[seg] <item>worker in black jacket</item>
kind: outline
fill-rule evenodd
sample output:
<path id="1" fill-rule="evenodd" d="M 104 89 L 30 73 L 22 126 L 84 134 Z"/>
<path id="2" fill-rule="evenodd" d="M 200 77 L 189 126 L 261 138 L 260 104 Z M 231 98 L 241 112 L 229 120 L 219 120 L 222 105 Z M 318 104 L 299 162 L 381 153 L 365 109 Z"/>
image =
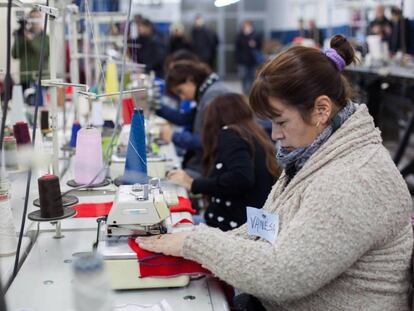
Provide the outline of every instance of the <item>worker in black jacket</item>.
<path id="1" fill-rule="evenodd" d="M 138 25 L 138 37 L 133 39 L 129 40 L 130 51 L 133 61 L 146 65 L 147 72 L 154 71 L 158 77 L 163 77 L 163 68 L 164 60 L 166 56 L 166 49 L 164 44 L 159 36 L 155 34 L 154 26 L 151 21 L 145 19 L 141 19 Z"/>
<path id="2" fill-rule="evenodd" d="M 204 21 L 202 16 L 198 15 L 195 19 L 194 24 L 191 30 L 191 39 L 192 51 L 204 62 L 208 64 L 211 68 L 215 68 L 215 65 L 217 53 L 217 49 L 219 42 L 216 32 L 208 28 L 204 25 Z"/>
<path id="3" fill-rule="evenodd" d="M 244 21 L 241 26 L 241 29 L 239 33 L 236 38 L 234 55 L 237 63 L 239 67 L 239 75 L 242 82 L 242 89 L 244 94 L 248 95 L 250 91 L 251 86 L 254 80 L 257 65 L 263 62 L 263 55 L 261 50 L 262 46 L 261 38 L 256 32 L 251 21 Z"/>
<path id="4" fill-rule="evenodd" d="M 210 201 L 209 205 L 204 215 L 205 220 L 208 225 L 219 228 L 224 231 L 231 230 L 240 226 L 246 222 L 246 206 L 261 208 L 280 172 L 275 159 L 275 147 L 261 126 L 254 121 L 253 113 L 245 98 L 241 95 L 231 93 L 217 97 L 211 102 L 206 111 L 202 133 L 204 177 L 194 179 L 181 170 L 170 171 L 167 177 L 172 181 L 177 183 L 194 193 L 200 193 L 206 195 Z"/>
<path id="5" fill-rule="evenodd" d="M 391 52 L 394 53 L 400 51 L 404 53 L 408 53 L 412 54 L 412 33 L 410 27 L 410 23 L 408 19 L 404 17 L 401 10 L 397 7 L 392 7 L 391 10 L 392 19 L 391 17 L 392 25 L 392 29 L 389 41 L 389 47 Z"/>

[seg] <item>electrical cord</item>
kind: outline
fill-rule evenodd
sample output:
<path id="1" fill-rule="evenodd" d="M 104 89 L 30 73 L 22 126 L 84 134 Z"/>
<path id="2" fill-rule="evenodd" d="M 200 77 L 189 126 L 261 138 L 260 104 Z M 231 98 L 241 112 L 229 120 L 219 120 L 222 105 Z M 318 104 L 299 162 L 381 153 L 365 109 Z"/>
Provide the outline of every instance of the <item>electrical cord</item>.
<path id="1" fill-rule="evenodd" d="M 93 246 L 94 251 L 98 246 L 99 242 L 99 238 L 100 232 L 101 222 L 105 221 L 106 223 L 107 217 L 106 215 L 105 217 L 101 217 L 96 219 L 97 223 L 97 234 L 95 244 L 94 242 Z"/>
<path id="2" fill-rule="evenodd" d="M 0 284 L 0 310 L 5 311 L 7 311 L 4 292 L 2 286 L 1 281 Z"/>
<path id="3" fill-rule="evenodd" d="M 12 0 L 8 0 L 7 9 L 7 33 L 6 56 L 7 57 L 6 62 L 5 85 L 5 94 L 3 108 L 2 113 L 2 117 L 0 135 L 0 151 L 3 147 L 3 143 L 8 107 L 9 100 L 11 99 L 11 76 L 10 72 L 11 62 L 11 14 Z"/>
<path id="4" fill-rule="evenodd" d="M 32 146 L 34 147 L 36 137 L 36 133 L 38 114 L 41 92 L 41 80 L 43 72 L 43 65 L 45 44 L 48 16 L 46 13 L 44 19 L 44 24 L 41 41 L 40 55 L 37 86 L 35 101 L 35 107 L 33 124 L 32 133 Z M 12 280 L 16 277 L 18 271 L 20 252 L 25 225 L 25 223 L 27 212 L 28 203 L 30 192 L 30 188 L 32 173 L 32 167 L 28 171 L 26 185 L 25 198 L 23 211 L 21 225 L 15 259 L 14 267 L 13 271 Z M 47 7 L 49 4 L 49 0 L 47 0 L 46 5 Z"/>

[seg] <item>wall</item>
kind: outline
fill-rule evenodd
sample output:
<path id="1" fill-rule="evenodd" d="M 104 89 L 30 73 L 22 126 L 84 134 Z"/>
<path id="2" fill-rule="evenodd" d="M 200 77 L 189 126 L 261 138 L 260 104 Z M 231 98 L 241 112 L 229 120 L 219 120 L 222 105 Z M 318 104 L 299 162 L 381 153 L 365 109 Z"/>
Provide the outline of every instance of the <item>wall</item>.
<path id="1" fill-rule="evenodd" d="M 179 0 L 168 0 L 163 2 L 159 5 L 143 5 L 136 2 L 138 1 L 133 1 L 132 10 L 132 15 L 140 14 L 150 19 L 154 22 L 159 23 L 172 23 L 181 21 L 181 5 Z M 127 12 L 128 6 L 128 0 L 121 0 L 120 3 L 120 12 Z"/>
<path id="2" fill-rule="evenodd" d="M 327 35 L 339 32 L 346 34 L 350 31 L 349 25 L 351 20 L 351 16 L 353 8 L 361 8 L 368 13 L 368 20 L 374 19 L 374 9 L 377 4 L 382 3 L 386 6 L 396 5 L 400 6 L 401 0 L 388 0 L 378 1 L 370 0 L 366 1 L 324 0 L 290 0 L 286 1 L 272 0 L 268 0 L 268 6 L 269 10 L 268 17 L 270 25 L 272 37 L 281 39 L 283 43 L 287 43 L 297 34 L 298 24 L 298 20 L 301 16 L 305 21 L 305 28 L 309 19 L 315 19 L 316 23 L 319 28 L 323 28 Z M 404 15 L 410 19 L 414 19 L 414 0 L 404 0 Z"/>
<path id="3" fill-rule="evenodd" d="M 346 8 L 337 6 L 332 9 L 332 15 L 334 18 L 330 21 L 328 11 L 329 13 L 329 8 L 330 0 L 290 0 L 286 1 L 268 0 L 268 5 L 269 13 L 268 17 L 272 30 L 290 30 L 298 28 L 298 20 L 301 16 L 306 22 L 310 19 L 315 19 L 318 26 L 321 27 L 327 27 L 331 22 L 332 26 L 336 26 L 348 23 L 349 19 L 349 12 Z"/>

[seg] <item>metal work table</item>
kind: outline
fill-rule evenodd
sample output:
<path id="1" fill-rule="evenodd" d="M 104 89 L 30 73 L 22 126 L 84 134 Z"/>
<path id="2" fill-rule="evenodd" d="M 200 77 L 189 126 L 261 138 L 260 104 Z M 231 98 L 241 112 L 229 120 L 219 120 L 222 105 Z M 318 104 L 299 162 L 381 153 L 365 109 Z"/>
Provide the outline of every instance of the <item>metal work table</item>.
<path id="1" fill-rule="evenodd" d="M 360 65 L 362 66 L 348 66 L 344 71 L 351 75 L 364 77 L 375 81 L 397 83 L 407 86 L 414 86 L 414 67 L 404 67 L 396 65 L 390 65 L 379 67 L 371 67 Z M 414 113 L 404 131 L 404 134 L 393 157 L 394 162 L 397 166 L 399 165 L 407 147 L 411 134 L 414 130 Z M 412 161 L 407 165 L 399 169 L 404 177 L 410 174 L 414 173 L 414 161 Z M 374 119 L 378 117 L 376 113 L 380 110 L 377 108 L 372 112 Z"/>
<path id="2" fill-rule="evenodd" d="M 61 310 L 73 310 L 71 290 L 73 276 L 71 263 L 75 258 L 77 253 L 90 252 L 96 237 L 96 218 L 70 218 L 61 221 L 62 239 L 53 239 L 55 226 L 49 222 L 39 223 L 40 232 L 35 240 L 37 224 L 27 219 L 25 228 L 20 261 L 22 265 L 17 275 L 6 292 L 6 302 L 9 311 L 26 310 L 36 311 Z M 114 292 L 114 306 L 128 304 L 157 304 L 164 298 L 174 310 L 229 310 L 225 297 L 216 279 L 207 276 L 203 278 L 191 281 L 187 287 L 181 288 L 173 288 L 118 291 Z M 12 209 L 17 231 L 19 230 L 24 200 L 24 192 L 27 173 L 21 172 L 11 176 L 12 186 Z M 112 201 L 115 195 L 116 187 L 112 184 L 98 190 L 88 191 L 74 191 L 74 195 L 78 196 L 80 203 L 105 202 Z M 0 267 L 2 286 L 8 285 L 11 279 L 15 256 L 0 257 Z M 170 144 L 162 147 L 160 151 L 169 158 L 171 166 L 179 166 L 179 161 L 175 154 L 174 146 Z M 32 178 L 31 192 L 28 208 L 29 212 L 37 209 L 31 202 L 38 197 L 37 182 L 38 175 L 34 174 Z M 70 189 L 65 182 L 73 178 L 72 161 L 66 174 L 61 180 L 61 192 Z M 187 196 L 185 189 L 170 183 L 162 182 L 165 187 L 181 196 Z M 118 163 L 111 168 L 111 176 L 123 173 L 123 163 Z"/>
<path id="3" fill-rule="evenodd" d="M 9 310 L 14 311 L 21 310 L 44 311 L 64 311 L 73 310 L 71 290 L 73 276 L 71 263 L 78 253 L 91 251 L 95 236 L 95 230 L 67 230 L 62 232 L 65 237 L 61 239 L 53 239 L 54 232 L 48 231 L 41 232 L 19 273 L 6 294 L 6 300 Z M 155 304 L 164 299 L 170 304 L 173 309 L 178 311 L 193 310 L 229 310 L 224 296 L 216 280 L 208 276 L 200 279 L 191 281 L 187 287 L 179 288 L 118 291 L 114 292 L 114 305 L 131 304 L 135 303 L 144 304 Z"/>
<path id="4" fill-rule="evenodd" d="M 357 66 L 353 65 L 345 68 L 346 72 L 366 74 L 370 74 L 379 76 L 384 77 L 391 77 L 407 79 L 414 79 L 414 68 L 403 67 L 401 66 L 392 65 L 377 67 L 363 66 L 365 65 Z"/>
<path id="5" fill-rule="evenodd" d="M 13 253 L 12 255 L 0 257 L 0 265 L 1 285 L 5 288 L 7 288 L 11 281 L 11 280 L 13 273 L 15 260 L 15 256 Z M 20 264 L 19 262 L 20 265 L 28 253 L 29 248 L 31 243 L 30 238 L 26 237 L 23 237 L 22 244 L 21 250 L 22 248 L 22 250 L 20 258 Z"/>

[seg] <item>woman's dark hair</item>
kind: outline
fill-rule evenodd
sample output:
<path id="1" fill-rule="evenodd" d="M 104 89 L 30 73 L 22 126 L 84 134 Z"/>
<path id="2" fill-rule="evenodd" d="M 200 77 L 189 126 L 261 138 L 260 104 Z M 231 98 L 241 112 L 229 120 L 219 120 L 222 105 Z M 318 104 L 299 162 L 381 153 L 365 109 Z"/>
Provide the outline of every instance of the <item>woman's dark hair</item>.
<path id="1" fill-rule="evenodd" d="M 392 6 L 391 9 L 391 14 L 394 15 L 401 16 L 402 14 L 401 8 L 400 10 L 397 6 Z"/>
<path id="2" fill-rule="evenodd" d="M 168 71 L 166 78 L 166 87 L 169 94 L 175 95 L 173 91 L 174 88 L 188 81 L 194 81 L 197 91 L 201 85 L 207 78 L 212 72 L 208 65 L 201 62 L 186 60 L 182 60 L 174 63 Z"/>
<path id="3" fill-rule="evenodd" d="M 234 93 L 230 93 L 216 97 L 206 108 L 203 126 L 201 136 L 203 147 L 203 164 L 204 174 L 207 175 L 210 170 L 217 155 L 218 135 L 223 126 L 227 127 L 234 130 L 247 142 L 251 149 L 253 156 L 255 153 L 255 140 L 262 147 L 265 153 L 266 161 L 266 165 L 269 172 L 276 178 L 280 175 L 280 170 L 276 162 L 275 147 L 269 137 L 261 126 L 254 121 L 253 111 L 247 102 L 247 100 L 244 96 Z"/>
<path id="4" fill-rule="evenodd" d="M 181 61 L 192 61 L 197 62 L 201 61 L 199 57 L 194 53 L 189 50 L 185 49 L 179 49 L 173 53 L 168 55 L 165 60 L 164 65 L 164 72 L 168 72 L 169 70 L 176 62 Z"/>
<path id="5" fill-rule="evenodd" d="M 250 94 L 250 102 L 254 110 L 258 115 L 269 118 L 273 118 L 275 114 L 268 101 L 269 97 L 277 98 L 286 104 L 297 108 L 305 121 L 309 121 L 309 114 L 314 107 L 314 103 L 317 97 L 324 95 L 328 96 L 338 107 L 344 107 L 351 95 L 351 89 L 348 82 L 335 65 L 324 53 L 314 48 L 296 46 L 283 51 L 261 69 L 255 81 Z M 330 40 L 330 45 L 343 59 L 347 65 L 354 63 L 356 59 L 354 51 L 351 45 L 345 37 L 341 35 L 336 35 Z"/>

